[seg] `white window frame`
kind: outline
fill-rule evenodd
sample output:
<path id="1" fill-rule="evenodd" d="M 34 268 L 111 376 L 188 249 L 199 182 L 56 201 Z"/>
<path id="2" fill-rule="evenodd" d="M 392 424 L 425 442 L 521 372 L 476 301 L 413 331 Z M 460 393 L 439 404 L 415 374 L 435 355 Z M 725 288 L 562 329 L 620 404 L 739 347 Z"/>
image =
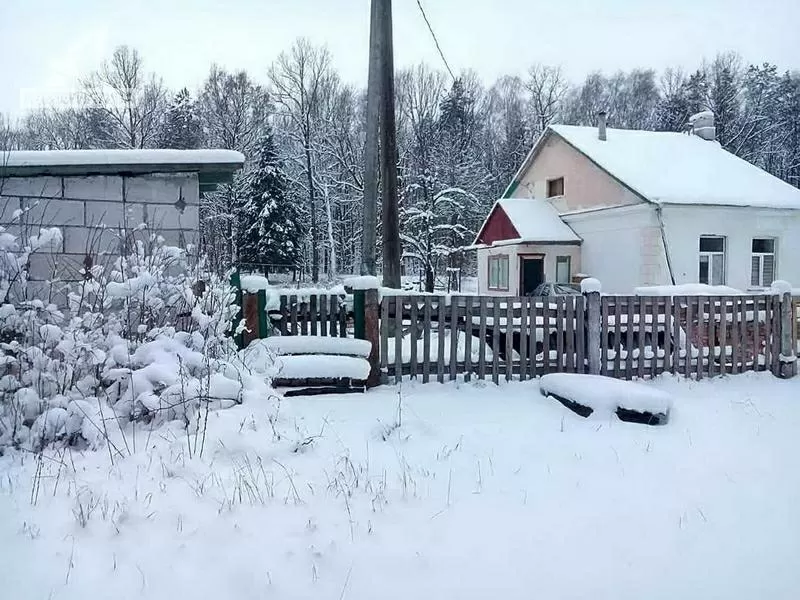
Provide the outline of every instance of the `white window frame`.
<path id="1" fill-rule="evenodd" d="M 569 284 L 571 277 L 572 273 L 571 264 L 571 255 L 559 255 L 556 256 L 555 283 L 565 284 Z M 563 263 L 566 262 L 567 274 L 566 280 L 562 281 L 559 277 L 559 263 Z"/>
<path id="2" fill-rule="evenodd" d="M 489 255 L 487 268 L 488 274 L 488 289 L 495 291 L 508 291 L 509 287 L 509 254 Z"/>
<path id="3" fill-rule="evenodd" d="M 765 288 L 771 286 L 772 282 L 777 278 L 777 239 L 773 237 L 757 237 L 752 239 L 751 244 L 751 286 L 757 288 Z M 772 252 L 757 252 L 752 250 L 752 245 L 756 240 L 768 241 L 772 241 L 773 247 Z M 772 280 L 766 282 L 764 275 L 765 258 L 772 256 Z M 752 278 L 753 269 L 752 269 L 754 259 L 758 260 L 758 281 L 754 282 Z"/>
<path id="4" fill-rule="evenodd" d="M 722 240 L 722 251 L 705 251 L 699 250 L 698 265 L 698 282 L 710 285 L 726 285 L 727 277 L 726 279 L 727 261 L 726 257 L 727 251 L 727 237 L 718 235 L 703 235 L 699 237 L 698 249 L 700 248 L 703 239 L 715 239 Z M 700 275 L 700 265 L 704 257 L 708 263 L 708 277 L 707 281 L 702 281 Z M 714 267 L 714 257 L 722 257 L 721 274 L 715 284 L 715 275 L 718 274 Z"/>

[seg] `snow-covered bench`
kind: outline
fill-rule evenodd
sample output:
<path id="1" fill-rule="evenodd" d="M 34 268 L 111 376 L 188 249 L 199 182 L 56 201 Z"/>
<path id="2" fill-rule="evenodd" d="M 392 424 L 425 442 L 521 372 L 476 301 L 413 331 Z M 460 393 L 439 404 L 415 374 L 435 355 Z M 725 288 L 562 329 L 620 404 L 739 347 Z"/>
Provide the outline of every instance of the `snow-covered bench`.
<path id="1" fill-rule="evenodd" d="M 664 392 L 643 384 L 615 379 L 598 375 L 557 373 L 543 376 L 539 382 L 541 394 L 554 398 L 581 416 L 587 417 L 593 414 L 606 415 L 616 414 L 621 420 L 652 425 L 667 424 L 672 403 L 671 396 Z"/>
<path id="2" fill-rule="evenodd" d="M 370 342 L 358 339 L 317 336 L 275 336 L 260 341 L 268 350 L 276 355 L 275 362 L 277 373 L 273 381 L 274 387 L 294 387 L 317 388 L 286 393 L 289 395 L 298 395 L 302 393 L 320 393 L 328 391 L 340 391 L 364 389 L 364 384 L 370 372 L 370 365 L 367 359 L 371 350 Z"/>

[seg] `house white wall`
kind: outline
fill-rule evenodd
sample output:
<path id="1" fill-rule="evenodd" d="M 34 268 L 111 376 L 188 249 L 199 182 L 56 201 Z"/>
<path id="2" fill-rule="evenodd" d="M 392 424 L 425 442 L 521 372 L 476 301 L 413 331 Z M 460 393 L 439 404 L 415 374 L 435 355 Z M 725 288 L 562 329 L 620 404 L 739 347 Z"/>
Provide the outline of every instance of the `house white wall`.
<path id="1" fill-rule="evenodd" d="M 693 283 L 699 280 L 699 238 L 704 235 L 717 235 L 726 237 L 726 285 L 744 290 L 750 289 L 752 238 L 757 237 L 771 237 L 776 239 L 776 278 L 786 280 L 800 288 L 800 229 L 800 211 L 744 207 L 665 205 L 662 210 L 662 214 L 672 266 L 677 283 Z"/>
<path id="2" fill-rule="evenodd" d="M 642 199 L 622 185 L 556 134 L 551 134 L 522 178 L 519 184 L 510 197 L 547 198 L 547 180 L 564 177 L 564 195 L 550 200 L 553 205 L 560 213 L 587 209 L 636 204 L 643 204 Z"/>
<path id="3" fill-rule="evenodd" d="M 145 222 L 171 245 L 195 244 L 199 225 L 199 186 L 197 173 L 177 173 L 134 176 L 119 176 L 9 177 L 0 179 L 0 225 L 15 235 L 37 233 L 40 227 L 58 227 L 63 233 L 62 243 L 56 247 L 50 247 L 31 256 L 29 276 L 32 282 L 54 279 L 54 275 L 63 280 L 81 279 L 80 270 L 87 254 L 91 255 L 96 265 L 101 262 L 103 253 L 112 255 L 118 251 L 120 238 L 119 227 L 133 228 Z M 15 218 L 15 211 L 21 211 L 21 217 Z"/>
<path id="4" fill-rule="evenodd" d="M 583 240 L 581 251 L 581 272 L 601 280 L 604 292 L 624 294 L 631 293 L 634 287 L 642 285 L 665 285 L 671 283 L 659 224 L 654 205 L 648 204 L 562 215 L 563 220 L 570 225 Z"/>
<path id="5" fill-rule="evenodd" d="M 520 257 L 531 255 L 544 255 L 544 281 L 549 282 L 555 281 L 557 256 L 570 256 L 572 275 L 581 271 L 581 247 L 577 245 L 555 244 L 510 244 L 477 250 L 478 278 L 478 294 L 505 296 L 520 296 Z M 489 256 L 499 256 L 508 254 L 509 260 L 509 291 L 489 290 L 488 265 Z"/>

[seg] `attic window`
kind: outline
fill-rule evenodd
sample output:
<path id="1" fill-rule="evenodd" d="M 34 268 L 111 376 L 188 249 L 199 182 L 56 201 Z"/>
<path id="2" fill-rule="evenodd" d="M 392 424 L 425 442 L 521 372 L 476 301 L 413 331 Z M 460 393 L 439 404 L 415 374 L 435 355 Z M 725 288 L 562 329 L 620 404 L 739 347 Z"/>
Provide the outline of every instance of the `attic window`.
<path id="1" fill-rule="evenodd" d="M 547 197 L 551 198 L 565 195 L 564 194 L 564 177 L 553 179 L 547 181 Z"/>

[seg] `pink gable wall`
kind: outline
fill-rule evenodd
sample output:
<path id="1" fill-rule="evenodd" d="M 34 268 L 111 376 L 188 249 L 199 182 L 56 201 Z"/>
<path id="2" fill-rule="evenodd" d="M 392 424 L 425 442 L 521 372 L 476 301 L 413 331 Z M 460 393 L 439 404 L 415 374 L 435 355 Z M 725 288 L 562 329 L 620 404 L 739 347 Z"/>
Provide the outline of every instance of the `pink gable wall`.
<path id="1" fill-rule="evenodd" d="M 492 212 L 480 233 L 477 242 L 484 244 L 491 244 L 497 241 L 520 238 L 520 235 L 501 206 L 497 205 Z"/>

